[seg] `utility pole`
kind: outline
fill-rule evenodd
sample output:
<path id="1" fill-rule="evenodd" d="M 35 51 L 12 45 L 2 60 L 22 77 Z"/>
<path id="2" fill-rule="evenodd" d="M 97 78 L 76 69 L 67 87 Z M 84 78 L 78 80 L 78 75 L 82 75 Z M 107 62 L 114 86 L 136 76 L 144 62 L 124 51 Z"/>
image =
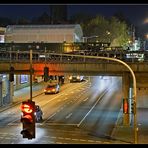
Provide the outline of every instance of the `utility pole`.
<path id="1" fill-rule="evenodd" d="M 30 101 L 32 101 L 32 70 L 33 72 L 32 65 L 32 50 L 30 50 Z"/>

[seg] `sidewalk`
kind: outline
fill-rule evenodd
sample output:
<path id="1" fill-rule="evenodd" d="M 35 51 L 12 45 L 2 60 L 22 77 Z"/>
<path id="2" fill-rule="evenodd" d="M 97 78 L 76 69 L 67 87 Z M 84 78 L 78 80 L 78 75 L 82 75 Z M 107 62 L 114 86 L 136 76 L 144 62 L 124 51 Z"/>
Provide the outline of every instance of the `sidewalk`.
<path id="1" fill-rule="evenodd" d="M 133 127 L 132 125 L 128 126 L 123 126 L 123 120 L 122 113 L 120 113 L 120 116 L 119 116 L 116 124 L 111 136 L 113 140 L 115 140 L 114 144 L 115 143 L 118 144 L 122 143 L 123 144 L 134 144 L 134 132 Z"/>
<path id="2" fill-rule="evenodd" d="M 133 122 L 132 120 L 132 125 L 128 126 L 123 126 L 123 119 L 122 121 L 123 117 L 122 112 L 118 113 L 120 114 L 117 121 L 116 125 L 112 133 L 112 134 L 111 138 L 115 140 L 114 144 L 115 143 L 119 144 L 117 143 L 130 144 L 134 144 L 135 141 L 134 136 L 135 136 Z M 137 135 L 137 144 L 148 144 L 148 128 L 147 124 L 148 118 L 148 111 L 141 111 L 144 109 L 138 108 L 137 113 L 137 126 L 138 130 Z"/>
<path id="3" fill-rule="evenodd" d="M 134 144 L 134 132 L 133 125 L 128 126 L 123 126 L 123 113 L 122 108 L 119 113 L 117 121 L 112 133 L 111 137 L 113 145 L 114 144 Z M 146 111 L 141 111 L 140 106 L 137 111 L 137 125 L 139 129 L 138 134 L 138 144 L 148 144 L 148 130 L 147 126 L 148 120 L 148 110 Z M 21 103 L 21 102 L 30 98 L 30 86 L 14 91 L 13 101 L 11 104 L 4 106 L 0 107 L 0 112 L 5 110 L 9 108 L 14 105 Z M 43 93 L 43 89 L 45 88 L 46 84 L 45 82 L 43 82 L 39 83 L 33 84 L 32 89 L 32 98 L 39 95 Z M 133 120 L 132 123 L 133 124 Z"/>
<path id="4" fill-rule="evenodd" d="M 30 99 L 30 86 L 26 87 L 25 87 L 15 91 L 14 92 L 13 100 L 11 104 L 4 106 L 0 107 L 0 112 L 9 108 L 14 105 L 21 103 L 22 101 Z M 42 83 L 34 83 L 32 87 L 32 98 L 33 98 L 43 93 L 43 90 L 45 86 L 45 82 L 40 82 Z"/>

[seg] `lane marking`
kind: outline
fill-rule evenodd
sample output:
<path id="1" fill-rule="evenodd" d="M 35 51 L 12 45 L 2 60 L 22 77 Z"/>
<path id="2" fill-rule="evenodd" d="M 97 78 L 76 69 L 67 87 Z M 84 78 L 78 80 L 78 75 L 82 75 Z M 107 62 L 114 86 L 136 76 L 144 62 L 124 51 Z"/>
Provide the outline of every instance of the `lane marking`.
<path id="1" fill-rule="evenodd" d="M 81 124 L 90 113 L 94 108 L 100 100 L 106 93 L 108 90 L 108 89 L 104 92 L 103 92 L 99 98 L 91 108 L 87 113 L 82 119 L 77 126 L 78 128 Z"/>
<path id="2" fill-rule="evenodd" d="M 67 119 L 72 116 L 72 113 L 71 113 L 65 117 Z"/>
<path id="3" fill-rule="evenodd" d="M 65 97 L 67 98 L 63 99 L 63 101 L 67 100 L 69 98 Z"/>
<path id="4" fill-rule="evenodd" d="M 61 127 L 61 125 L 72 126 L 77 126 L 77 124 L 72 124 L 60 123 L 51 123 L 45 122 L 47 123 L 40 123 L 40 125 L 52 125 L 52 126 L 56 125 L 60 125 Z"/>
<path id="5" fill-rule="evenodd" d="M 83 100 L 84 102 L 88 100 L 90 98 L 87 98 Z"/>
<path id="6" fill-rule="evenodd" d="M 47 120 L 51 119 L 55 114 L 56 116 L 56 112 L 50 116 L 48 116 L 50 117 L 46 119 L 42 124 L 44 124 Z"/>

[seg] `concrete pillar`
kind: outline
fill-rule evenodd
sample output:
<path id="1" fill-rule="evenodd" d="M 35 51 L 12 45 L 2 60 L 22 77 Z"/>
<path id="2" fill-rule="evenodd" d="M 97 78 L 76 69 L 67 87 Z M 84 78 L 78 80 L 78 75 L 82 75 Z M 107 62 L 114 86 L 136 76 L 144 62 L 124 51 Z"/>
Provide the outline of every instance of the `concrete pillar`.
<path id="1" fill-rule="evenodd" d="M 122 82 L 123 96 L 123 101 L 124 99 L 123 104 L 123 108 L 124 106 L 124 102 L 126 102 L 127 100 L 128 104 L 127 103 L 128 106 L 128 112 L 126 113 L 123 112 L 123 125 L 128 126 L 130 125 L 130 121 L 129 106 L 129 96 L 130 82 L 130 77 L 129 73 L 124 73 L 122 78 Z"/>
<path id="2" fill-rule="evenodd" d="M 13 86 L 14 82 L 12 82 L 14 81 L 10 82 L 10 103 L 14 102 L 13 101 L 14 91 L 14 84 Z"/>
<path id="3" fill-rule="evenodd" d="M 4 105 L 3 104 L 2 89 L 2 75 L 0 75 L 0 106 Z"/>

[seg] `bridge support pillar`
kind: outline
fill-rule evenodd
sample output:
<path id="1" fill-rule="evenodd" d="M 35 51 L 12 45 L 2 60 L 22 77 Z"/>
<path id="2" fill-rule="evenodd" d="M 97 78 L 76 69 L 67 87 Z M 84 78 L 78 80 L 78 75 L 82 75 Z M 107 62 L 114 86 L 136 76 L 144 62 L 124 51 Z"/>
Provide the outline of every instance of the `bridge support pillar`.
<path id="1" fill-rule="evenodd" d="M 14 86 L 13 85 L 14 81 L 13 81 L 11 82 L 10 83 L 10 103 L 14 102 L 13 101 L 14 91 Z"/>
<path id="2" fill-rule="evenodd" d="M 130 83 L 130 77 L 129 73 L 124 73 L 122 78 L 122 82 L 123 96 L 123 125 L 126 126 L 130 126 L 130 117 L 131 119 L 130 114 L 130 102 L 129 97 Z"/>

